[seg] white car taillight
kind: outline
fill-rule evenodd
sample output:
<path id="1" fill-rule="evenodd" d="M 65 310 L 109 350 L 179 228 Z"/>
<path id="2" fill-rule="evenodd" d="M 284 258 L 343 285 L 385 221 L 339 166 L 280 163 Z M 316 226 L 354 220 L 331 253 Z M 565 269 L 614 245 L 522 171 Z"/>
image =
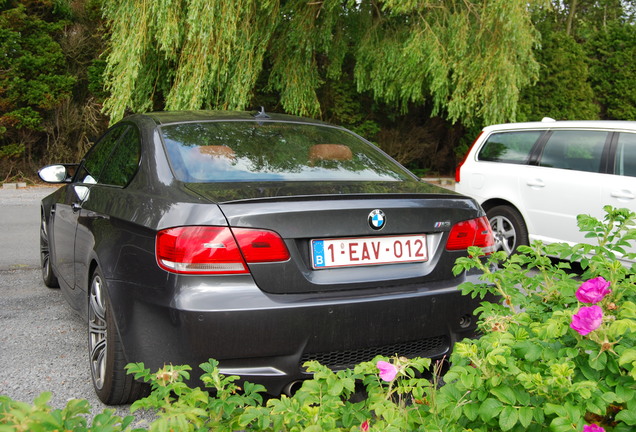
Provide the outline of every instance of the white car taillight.
<path id="1" fill-rule="evenodd" d="M 461 179 L 461 169 L 463 165 L 466 161 L 472 149 L 475 145 L 483 133 L 483 131 L 481 131 L 475 140 L 474 140 L 469 149 L 466 153 L 464 157 L 461 161 L 457 166 L 455 172 L 455 183 L 460 183 Z"/>

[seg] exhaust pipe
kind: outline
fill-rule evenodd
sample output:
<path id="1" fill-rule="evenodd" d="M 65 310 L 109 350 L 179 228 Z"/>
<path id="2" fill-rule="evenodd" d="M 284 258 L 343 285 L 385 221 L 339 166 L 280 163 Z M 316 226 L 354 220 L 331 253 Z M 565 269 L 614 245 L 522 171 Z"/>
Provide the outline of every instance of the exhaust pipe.
<path id="1" fill-rule="evenodd" d="M 303 381 L 301 380 L 296 380 L 298 381 L 293 381 L 286 385 L 283 389 L 283 394 L 287 395 L 288 397 L 292 397 L 295 393 L 302 385 Z"/>

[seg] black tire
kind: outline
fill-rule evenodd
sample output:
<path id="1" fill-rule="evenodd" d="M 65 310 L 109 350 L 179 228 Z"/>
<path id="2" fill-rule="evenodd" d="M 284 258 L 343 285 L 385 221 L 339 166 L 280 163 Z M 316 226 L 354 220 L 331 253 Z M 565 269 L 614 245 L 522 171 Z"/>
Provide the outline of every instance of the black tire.
<path id="1" fill-rule="evenodd" d="M 91 278 L 91 283 L 89 289 L 88 322 L 88 333 L 89 356 L 91 376 L 95 391 L 100 400 L 107 405 L 117 405 L 130 403 L 148 394 L 149 386 L 145 383 L 135 381 L 132 375 L 127 374 L 125 368 L 126 362 L 121 341 L 115 326 L 112 309 L 107 297 L 105 281 L 100 271 L 96 269 Z"/>
<path id="2" fill-rule="evenodd" d="M 520 245 L 528 245 L 529 241 L 527 228 L 522 216 L 517 210 L 510 206 L 503 205 L 494 207 L 487 211 L 487 217 L 492 227 L 495 239 L 495 246 L 497 251 L 501 250 L 505 251 L 508 255 L 515 253 Z"/>
<path id="3" fill-rule="evenodd" d="M 42 278 L 45 285 L 50 288 L 59 288 L 59 281 L 55 274 L 50 261 L 50 251 L 49 240 L 48 225 L 43 213 L 41 216 L 40 233 L 40 250 L 41 266 Z"/>

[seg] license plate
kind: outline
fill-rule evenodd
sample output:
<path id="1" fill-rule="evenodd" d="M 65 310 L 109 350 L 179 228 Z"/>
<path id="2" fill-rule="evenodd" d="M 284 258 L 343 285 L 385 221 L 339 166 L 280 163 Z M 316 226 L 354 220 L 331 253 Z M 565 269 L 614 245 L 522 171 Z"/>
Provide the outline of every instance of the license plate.
<path id="1" fill-rule="evenodd" d="M 326 239 L 311 240 L 312 262 L 314 269 L 341 267 L 362 266 L 411 262 L 423 262 L 428 260 L 425 235 L 408 235 L 404 236 L 395 236 L 352 238 Z"/>

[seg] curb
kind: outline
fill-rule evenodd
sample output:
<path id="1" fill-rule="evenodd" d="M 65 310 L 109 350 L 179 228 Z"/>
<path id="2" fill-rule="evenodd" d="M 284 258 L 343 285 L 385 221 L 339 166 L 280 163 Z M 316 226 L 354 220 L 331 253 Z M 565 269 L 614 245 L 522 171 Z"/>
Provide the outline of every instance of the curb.
<path id="1" fill-rule="evenodd" d="M 25 188 L 27 187 L 27 183 L 25 182 L 19 182 L 17 183 L 3 183 L 2 185 L 2 189 L 14 189 Z"/>

